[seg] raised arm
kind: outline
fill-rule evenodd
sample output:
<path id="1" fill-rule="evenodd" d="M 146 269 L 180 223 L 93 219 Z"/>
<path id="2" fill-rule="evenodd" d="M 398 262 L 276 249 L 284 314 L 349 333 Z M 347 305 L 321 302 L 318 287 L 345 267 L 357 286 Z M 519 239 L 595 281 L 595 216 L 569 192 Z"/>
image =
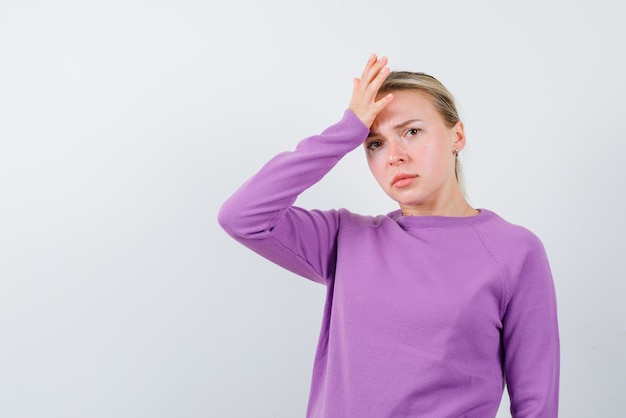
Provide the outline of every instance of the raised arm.
<path id="1" fill-rule="evenodd" d="M 376 102 L 376 93 L 389 72 L 386 68 L 387 58 L 378 59 L 374 54 L 368 61 L 361 78 L 354 81 L 354 90 L 349 109 L 345 112 L 341 121 L 327 129 L 322 134 L 309 137 L 299 143 L 294 151 L 281 153 L 271 160 L 222 205 L 218 218 L 220 224 L 233 238 L 272 261 L 296 273 L 316 281 L 325 282 L 332 273 L 335 240 L 339 220 L 337 212 L 309 211 L 292 206 L 299 194 L 317 182 L 334 167 L 345 154 L 362 144 L 376 115 L 391 99 L 390 95 Z"/>

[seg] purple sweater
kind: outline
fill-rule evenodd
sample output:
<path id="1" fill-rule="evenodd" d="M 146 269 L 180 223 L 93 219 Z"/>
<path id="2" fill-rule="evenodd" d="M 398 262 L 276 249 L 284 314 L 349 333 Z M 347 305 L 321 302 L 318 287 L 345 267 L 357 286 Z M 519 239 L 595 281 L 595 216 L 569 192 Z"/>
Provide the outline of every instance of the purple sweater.
<path id="1" fill-rule="evenodd" d="M 501 401 L 505 378 L 511 399 L 511 412 L 514 417 L 557 417 L 559 370 L 559 343 L 554 285 L 544 249 L 538 238 L 526 229 L 509 223 L 485 208 L 473 217 L 404 216 L 398 211 L 376 217 L 356 215 L 344 209 L 327 211 L 307 210 L 293 206 L 298 195 L 321 179 L 345 154 L 362 144 L 369 131 L 349 109 L 341 121 L 320 134 L 301 141 L 295 151 L 278 154 L 221 206 L 219 222 L 232 237 L 269 260 L 297 274 L 326 285 L 327 293 L 323 321 L 314 363 L 307 417 L 326 418 L 440 417 L 494 417 Z"/>

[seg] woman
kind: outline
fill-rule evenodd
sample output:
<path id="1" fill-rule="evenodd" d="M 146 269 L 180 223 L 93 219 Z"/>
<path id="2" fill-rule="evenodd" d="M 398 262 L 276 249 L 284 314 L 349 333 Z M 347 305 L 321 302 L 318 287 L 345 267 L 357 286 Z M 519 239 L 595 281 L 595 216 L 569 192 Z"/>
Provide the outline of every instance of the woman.
<path id="1" fill-rule="evenodd" d="M 327 300 L 315 359 L 307 417 L 377 417 L 495 417 L 506 379 L 513 417 L 556 417 L 558 408 L 559 346 L 554 286 L 545 252 L 539 239 L 524 228 L 510 224 L 491 211 L 474 209 L 465 199 L 458 181 L 457 156 L 467 142 L 452 96 L 436 79 L 421 73 L 389 72 L 386 59 L 371 55 L 360 79 L 355 79 L 352 100 L 341 121 L 320 134 L 301 141 L 293 152 L 278 154 L 223 204 L 218 218 L 221 225 L 234 238 L 261 255 L 295 273 L 327 286 Z M 344 209 L 328 211 L 308 210 L 293 206 L 297 196 L 322 178 L 347 153 L 363 143 L 369 167 L 381 187 L 401 209 L 376 217 L 356 215 Z"/>

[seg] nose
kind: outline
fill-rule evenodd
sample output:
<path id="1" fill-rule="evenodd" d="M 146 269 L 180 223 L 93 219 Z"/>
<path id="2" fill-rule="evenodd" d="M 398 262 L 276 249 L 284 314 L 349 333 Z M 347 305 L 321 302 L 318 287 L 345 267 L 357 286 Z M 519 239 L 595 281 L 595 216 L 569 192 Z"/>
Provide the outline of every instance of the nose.
<path id="1" fill-rule="evenodd" d="M 407 159 L 407 156 L 403 146 L 400 142 L 396 141 L 391 141 L 388 146 L 388 162 L 390 166 L 392 166 L 404 163 Z"/>

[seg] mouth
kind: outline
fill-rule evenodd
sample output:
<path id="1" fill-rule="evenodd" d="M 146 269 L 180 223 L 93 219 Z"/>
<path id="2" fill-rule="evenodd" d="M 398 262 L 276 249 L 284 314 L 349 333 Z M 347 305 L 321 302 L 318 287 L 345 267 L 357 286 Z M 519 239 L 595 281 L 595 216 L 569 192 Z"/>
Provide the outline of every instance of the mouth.
<path id="1" fill-rule="evenodd" d="M 395 188 L 402 188 L 410 186 L 413 182 L 418 176 L 414 174 L 398 174 L 392 179 L 391 186 Z"/>

